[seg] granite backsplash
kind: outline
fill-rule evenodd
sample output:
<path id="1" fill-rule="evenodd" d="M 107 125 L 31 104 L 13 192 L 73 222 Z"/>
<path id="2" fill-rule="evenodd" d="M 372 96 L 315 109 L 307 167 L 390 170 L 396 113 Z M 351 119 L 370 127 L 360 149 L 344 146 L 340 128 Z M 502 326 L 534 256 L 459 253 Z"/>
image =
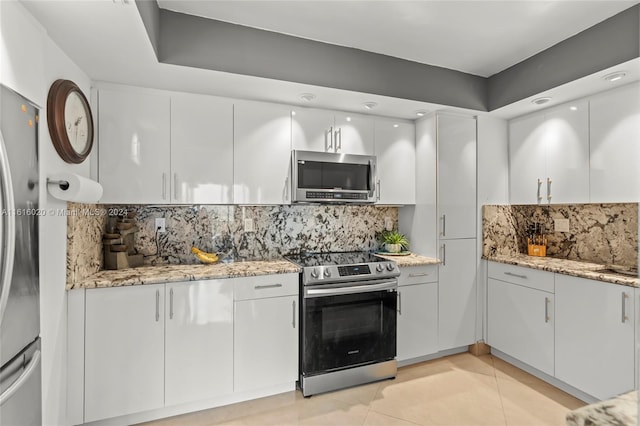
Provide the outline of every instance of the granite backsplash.
<path id="1" fill-rule="evenodd" d="M 528 225 L 536 222 L 542 224 L 544 233 L 548 236 L 547 256 L 566 259 L 616 265 L 637 266 L 638 262 L 638 203 L 617 203 L 613 204 L 581 204 L 540 206 L 536 205 L 483 205 L 483 256 L 510 255 L 527 252 L 526 232 Z M 554 219 L 569 219 L 569 232 L 554 232 Z"/>
<path id="2" fill-rule="evenodd" d="M 198 262 L 189 250 L 194 246 L 206 251 L 228 252 L 236 258 L 255 259 L 270 259 L 291 253 L 364 250 L 368 251 L 378 249 L 376 237 L 384 228 L 386 219 L 397 229 L 398 207 L 331 205 L 249 206 L 224 205 L 170 206 L 129 205 L 125 206 L 99 205 L 89 205 L 69 203 L 67 242 L 67 283 L 74 283 L 101 270 L 103 266 L 102 251 L 102 234 L 106 228 L 111 213 L 135 212 L 136 225 L 139 229 L 135 238 L 135 249 L 144 256 L 144 263 L 149 265 L 166 264 L 192 264 Z M 156 239 L 155 218 L 166 218 L 166 232 L 158 234 Z M 254 231 L 244 232 L 245 219 L 252 219 Z"/>

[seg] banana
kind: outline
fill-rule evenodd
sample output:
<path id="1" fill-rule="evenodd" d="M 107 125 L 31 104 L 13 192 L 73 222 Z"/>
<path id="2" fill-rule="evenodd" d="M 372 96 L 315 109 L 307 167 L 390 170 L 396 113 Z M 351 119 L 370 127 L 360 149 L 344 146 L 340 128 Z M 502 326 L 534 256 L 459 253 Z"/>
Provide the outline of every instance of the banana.
<path id="1" fill-rule="evenodd" d="M 214 263 L 218 261 L 219 259 L 217 255 L 218 254 L 202 251 L 195 247 L 192 247 L 191 251 L 198 259 L 204 263 Z"/>

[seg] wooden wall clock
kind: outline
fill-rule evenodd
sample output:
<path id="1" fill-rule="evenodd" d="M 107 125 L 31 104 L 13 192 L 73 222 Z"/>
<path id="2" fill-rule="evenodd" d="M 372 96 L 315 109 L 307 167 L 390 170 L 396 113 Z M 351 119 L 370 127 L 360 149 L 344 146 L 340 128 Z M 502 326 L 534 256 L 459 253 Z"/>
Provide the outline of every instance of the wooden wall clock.
<path id="1" fill-rule="evenodd" d="M 57 79 L 52 85 L 49 91 L 47 101 L 47 118 L 49 131 L 53 145 L 61 158 L 66 162 L 76 164 L 83 162 L 91 152 L 94 134 L 93 119 L 89 103 L 83 93 L 75 83 L 69 80 Z"/>

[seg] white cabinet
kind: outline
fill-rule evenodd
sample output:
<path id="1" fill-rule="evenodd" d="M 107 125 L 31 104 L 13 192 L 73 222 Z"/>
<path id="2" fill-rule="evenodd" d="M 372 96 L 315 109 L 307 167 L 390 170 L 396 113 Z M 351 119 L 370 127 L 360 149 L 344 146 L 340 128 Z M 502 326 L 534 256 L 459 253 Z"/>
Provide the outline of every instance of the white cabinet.
<path id="1" fill-rule="evenodd" d="M 197 401 L 233 392 L 233 279 L 167 283 L 165 290 L 165 402 L 167 406 Z"/>
<path id="2" fill-rule="evenodd" d="M 474 117 L 468 117 L 448 115 L 437 115 L 438 184 L 438 200 L 439 238 L 444 239 L 467 238 L 476 238 L 476 121 Z"/>
<path id="3" fill-rule="evenodd" d="M 439 325 L 438 340 L 439 350 L 445 350 L 475 343 L 476 308 L 476 266 L 477 262 L 476 253 L 476 239 L 458 239 L 456 240 L 440 240 L 440 246 L 442 263 L 439 268 L 438 283 L 438 305 Z"/>
<path id="4" fill-rule="evenodd" d="M 223 204 L 232 204 L 233 166 L 233 104 L 231 100 L 218 97 L 184 94 L 171 95 L 171 183 L 170 181 L 171 193 L 170 199 L 172 203 Z"/>
<path id="5" fill-rule="evenodd" d="M 234 204 L 288 204 L 291 198 L 289 177 L 291 153 L 291 117 L 289 108 L 281 105 L 253 102 L 237 102 L 234 107 Z"/>
<path id="6" fill-rule="evenodd" d="M 377 204 L 400 205 L 415 204 L 416 194 L 416 177 L 415 168 L 416 164 L 415 135 L 415 126 L 412 122 L 385 118 L 375 118 L 375 153 L 377 157 Z"/>
<path id="7" fill-rule="evenodd" d="M 302 108 L 292 109 L 292 149 L 367 155 L 373 155 L 374 149 L 374 122 L 373 117 L 361 114 L 336 112 L 326 110 Z"/>
<path id="8" fill-rule="evenodd" d="M 401 274 L 399 280 L 397 314 L 397 360 L 401 362 L 410 360 L 438 352 L 438 302 L 437 265 L 432 266 L 404 267 L 400 268 Z"/>
<path id="9" fill-rule="evenodd" d="M 546 111 L 512 120 L 509 124 L 509 152 L 510 202 L 514 204 L 565 203 L 589 202 L 589 103 L 583 100 L 564 104 Z"/>
<path id="10" fill-rule="evenodd" d="M 488 300 L 487 309 L 488 313 L 487 338 L 487 343 L 493 347 L 549 375 L 554 375 L 554 294 L 545 291 L 495 279 L 490 276 L 488 282 Z M 526 276 L 529 271 L 524 270 L 521 275 Z M 553 280 L 553 273 L 547 273 Z"/>
<path id="11" fill-rule="evenodd" d="M 555 377 L 599 399 L 607 399 L 634 389 L 634 329 L 635 319 L 634 288 L 556 274 L 555 290 L 556 310 L 555 339 Z"/>
<path id="12" fill-rule="evenodd" d="M 637 162 L 640 157 L 640 103 L 640 84 L 635 83 L 596 95 L 590 99 L 590 167 L 591 203 L 640 202 L 640 169 Z"/>
<path id="13" fill-rule="evenodd" d="M 134 91 L 100 89 L 98 95 L 98 179 L 104 190 L 100 203 L 168 203 L 170 198 L 170 96 Z"/>
<path id="14" fill-rule="evenodd" d="M 85 422 L 134 413 L 162 407 L 164 400 L 164 284 L 115 288 L 93 289 L 86 291 L 85 328 Z"/>
<path id="15" fill-rule="evenodd" d="M 234 280 L 234 377 L 234 391 L 239 392 L 260 389 L 290 383 L 293 388 L 298 372 L 298 274 L 275 275 L 241 278 Z"/>

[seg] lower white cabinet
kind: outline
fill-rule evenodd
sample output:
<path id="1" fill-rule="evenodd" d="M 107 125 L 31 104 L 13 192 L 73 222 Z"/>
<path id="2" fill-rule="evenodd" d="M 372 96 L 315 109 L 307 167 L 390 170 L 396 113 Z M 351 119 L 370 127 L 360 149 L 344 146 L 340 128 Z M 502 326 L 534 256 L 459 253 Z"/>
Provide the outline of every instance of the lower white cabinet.
<path id="1" fill-rule="evenodd" d="M 86 291 L 85 320 L 85 376 L 84 421 L 87 422 L 159 408 L 164 404 L 164 284 L 128 287 L 92 289 Z"/>
<path id="2" fill-rule="evenodd" d="M 232 393 L 233 389 L 233 279 L 170 283 L 165 286 L 165 405 L 169 406 Z"/>
<path id="3" fill-rule="evenodd" d="M 498 280 L 493 278 L 488 278 L 488 314 L 487 337 L 489 345 L 549 375 L 554 375 L 554 295 L 548 292 Z"/>
<path id="4" fill-rule="evenodd" d="M 400 267 L 401 274 L 398 280 L 397 327 L 397 361 L 402 362 L 418 358 L 438 352 L 438 265 L 429 265 L 428 266 Z"/>
<path id="5" fill-rule="evenodd" d="M 235 279 L 234 330 L 234 391 L 239 392 L 296 382 L 298 373 L 298 274 L 285 274 Z"/>
<path id="6" fill-rule="evenodd" d="M 635 321 L 634 288 L 569 276 L 556 274 L 556 318 L 555 341 L 556 356 L 555 377 L 599 399 L 606 399 L 634 389 L 634 354 L 635 350 L 634 327 Z"/>

